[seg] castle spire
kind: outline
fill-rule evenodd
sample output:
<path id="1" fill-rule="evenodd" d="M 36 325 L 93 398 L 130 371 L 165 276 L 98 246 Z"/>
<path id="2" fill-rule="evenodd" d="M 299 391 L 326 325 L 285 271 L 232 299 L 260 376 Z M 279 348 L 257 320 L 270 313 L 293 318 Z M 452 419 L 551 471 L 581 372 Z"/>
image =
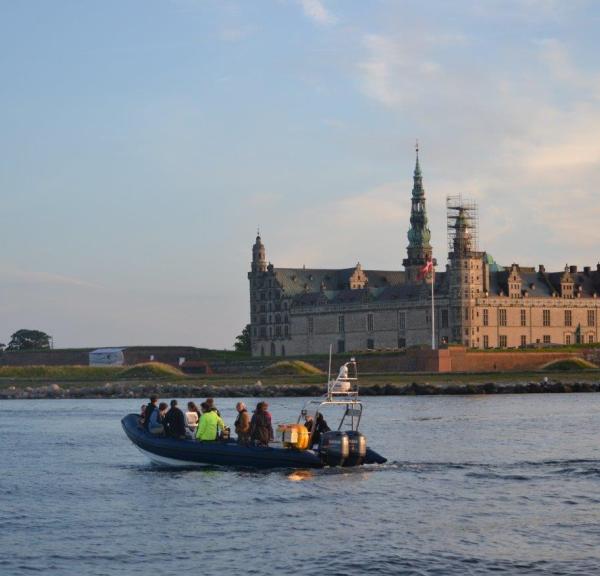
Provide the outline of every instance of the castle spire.
<path id="1" fill-rule="evenodd" d="M 413 178 L 414 182 L 413 189 L 413 197 L 424 197 L 425 192 L 423 188 L 422 175 L 419 158 L 419 144 L 417 139 L 415 148 L 416 154 L 416 159 L 414 173 Z"/>
<path id="2" fill-rule="evenodd" d="M 431 233 L 428 227 L 428 221 L 426 209 L 425 192 L 423 185 L 419 154 L 419 145 L 417 140 L 415 148 L 416 158 L 413 180 L 413 185 L 411 205 L 410 228 L 408 232 L 408 236 L 409 244 L 407 248 L 407 258 L 402 261 L 407 273 L 407 280 L 410 282 L 415 282 L 419 276 L 418 270 L 425 265 L 427 261 L 432 259 L 432 248 L 430 243 Z"/>

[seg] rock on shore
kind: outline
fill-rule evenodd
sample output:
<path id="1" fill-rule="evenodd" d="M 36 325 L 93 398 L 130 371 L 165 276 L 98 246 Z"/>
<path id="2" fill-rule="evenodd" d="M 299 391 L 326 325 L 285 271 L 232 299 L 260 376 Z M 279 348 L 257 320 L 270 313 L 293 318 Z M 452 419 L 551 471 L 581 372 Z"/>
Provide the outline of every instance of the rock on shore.
<path id="1" fill-rule="evenodd" d="M 0 389 L 0 399 L 120 398 L 147 398 L 150 394 L 155 393 L 162 397 L 196 398 L 207 397 L 253 397 L 318 396 L 324 393 L 323 386 L 311 384 L 270 385 L 261 383 L 238 385 L 207 385 L 186 384 L 182 382 L 146 381 L 142 382 L 109 382 L 102 384 L 95 384 L 74 386 L 67 383 L 57 383 L 23 387 L 11 386 Z M 537 382 L 531 381 L 460 383 L 420 383 L 402 384 L 390 382 L 361 386 L 361 396 L 449 395 L 543 393 L 600 392 L 600 381 L 564 382 L 553 380 Z"/>

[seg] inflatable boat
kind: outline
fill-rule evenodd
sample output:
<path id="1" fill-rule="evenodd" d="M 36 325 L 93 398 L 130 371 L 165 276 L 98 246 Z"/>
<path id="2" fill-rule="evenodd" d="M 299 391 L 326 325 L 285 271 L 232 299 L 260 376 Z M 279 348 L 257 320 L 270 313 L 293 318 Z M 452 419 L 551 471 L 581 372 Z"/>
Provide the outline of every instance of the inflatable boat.
<path id="1" fill-rule="evenodd" d="M 336 380 L 328 379 L 327 392 L 324 396 L 305 403 L 295 424 L 278 426 L 279 440 L 266 446 L 243 445 L 232 439 L 218 439 L 214 441 L 198 441 L 190 439 L 179 439 L 151 434 L 139 425 L 139 414 L 128 414 L 121 421 L 125 433 L 137 448 L 155 464 L 163 466 L 189 467 L 204 466 L 221 466 L 243 468 L 320 468 L 328 466 L 341 466 L 345 467 L 385 463 L 387 459 L 366 446 L 366 439 L 358 429 L 362 415 L 362 404 L 358 397 L 356 363 L 353 359 L 342 367 Z M 309 430 L 301 421 L 316 423 L 326 406 L 342 409 L 342 416 L 337 430 L 324 431 L 315 444 L 316 425 Z"/>

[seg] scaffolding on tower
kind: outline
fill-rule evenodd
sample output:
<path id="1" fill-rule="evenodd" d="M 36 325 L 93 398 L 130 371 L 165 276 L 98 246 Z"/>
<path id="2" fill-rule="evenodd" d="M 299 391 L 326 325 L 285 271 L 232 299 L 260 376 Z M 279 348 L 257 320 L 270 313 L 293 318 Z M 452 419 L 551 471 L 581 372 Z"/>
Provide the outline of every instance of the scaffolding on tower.
<path id="1" fill-rule="evenodd" d="M 462 195 L 453 195 L 446 198 L 447 225 L 447 233 L 448 253 L 451 254 L 455 252 L 455 248 L 458 242 L 461 248 L 470 252 L 478 252 L 478 233 L 479 225 L 478 206 L 475 200 L 463 197 Z M 461 245 L 465 242 L 459 238 L 459 233 L 468 240 L 468 247 Z"/>

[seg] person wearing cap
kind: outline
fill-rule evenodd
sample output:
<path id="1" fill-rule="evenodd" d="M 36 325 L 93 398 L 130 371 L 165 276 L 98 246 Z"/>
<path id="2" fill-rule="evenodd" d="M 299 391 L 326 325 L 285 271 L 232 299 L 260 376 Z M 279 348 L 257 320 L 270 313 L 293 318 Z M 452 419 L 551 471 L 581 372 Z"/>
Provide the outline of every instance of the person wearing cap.
<path id="1" fill-rule="evenodd" d="M 166 414 L 163 423 L 166 435 L 173 438 L 186 438 L 186 429 L 187 431 L 185 416 L 183 412 L 178 407 L 178 403 L 176 399 L 172 399 L 170 404 L 171 408 Z"/>
<path id="2" fill-rule="evenodd" d="M 199 421 L 196 433 L 196 439 L 200 441 L 213 441 L 217 440 L 219 432 L 225 429 L 225 425 L 223 420 L 214 406 L 211 406 L 207 401 L 201 404 L 203 413 Z"/>
<path id="3" fill-rule="evenodd" d="M 260 446 L 267 446 L 274 436 L 273 432 L 271 416 L 268 410 L 268 403 L 263 401 L 258 403 L 255 411 L 252 417 L 250 425 L 250 435 L 251 441 Z"/>

